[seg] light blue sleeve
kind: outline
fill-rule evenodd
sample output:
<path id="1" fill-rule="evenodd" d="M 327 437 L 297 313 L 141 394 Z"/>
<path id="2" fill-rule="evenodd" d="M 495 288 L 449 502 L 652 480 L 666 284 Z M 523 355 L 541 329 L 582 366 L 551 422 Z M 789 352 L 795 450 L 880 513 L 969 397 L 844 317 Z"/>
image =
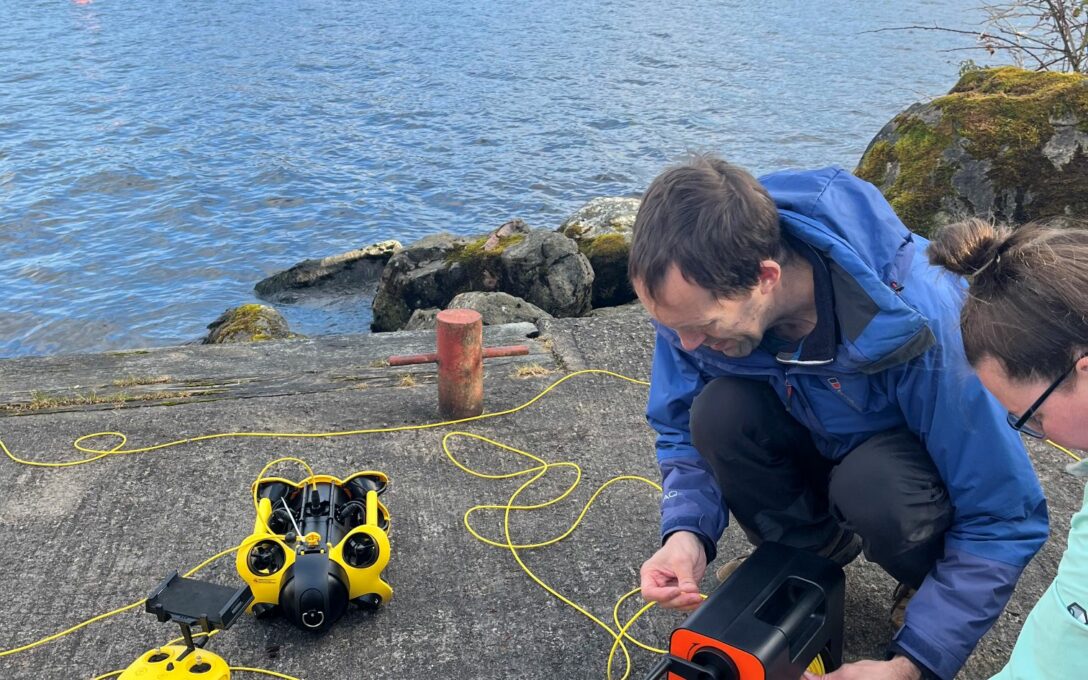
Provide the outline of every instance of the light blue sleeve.
<path id="1" fill-rule="evenodd" d="M 1063 680 L 1067 678 L 1088 678 L 1088 624 L 1074 617 L 1069 608 L 1075 605 L 1088 612 L 1088 489 L 1086 487 L 1083 506 L 1072 520 L 1067 546 L 1054 581 L 1033 608 L 1026 620 L 1007 664 L 992 680 Z"/>

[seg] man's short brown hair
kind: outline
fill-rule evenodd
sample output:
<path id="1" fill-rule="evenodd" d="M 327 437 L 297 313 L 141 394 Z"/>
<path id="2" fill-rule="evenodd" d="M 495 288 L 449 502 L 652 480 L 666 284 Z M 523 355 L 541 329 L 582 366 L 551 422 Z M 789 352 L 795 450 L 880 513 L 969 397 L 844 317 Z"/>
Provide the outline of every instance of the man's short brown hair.
<path id="1" fill-rule="evenodd" d="M 652 298 L 672 263 L 676 264 L 684 278 L 722 298 L 732 297 L 757 286 L 761 262 L 768 259 L 781 259 L 787 251 L 783 244 L 775 204 L 765 188 L 748 172 L 713 155 L 697 155 L 686 163 L 668 169 L 655 178 L 644 194 L 634 225 L 629 258 L 628 274 L 632 281 L 638 280 Z"/>

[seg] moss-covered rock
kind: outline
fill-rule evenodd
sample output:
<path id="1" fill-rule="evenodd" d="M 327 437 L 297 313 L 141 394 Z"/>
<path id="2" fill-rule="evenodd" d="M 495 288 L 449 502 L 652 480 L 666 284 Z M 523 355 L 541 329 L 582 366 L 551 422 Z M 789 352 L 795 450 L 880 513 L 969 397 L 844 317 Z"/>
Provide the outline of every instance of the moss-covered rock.
<path id="1" fill-rule="evenodd" d="M 592 302 L 593 307 L 619 306 L 636 298 L 627 276 L 627 266 L 632 230 L 640 203 L 639 199 L 616 197 L 599 197 L 582 206 L 561 225 L 558 230 L 578 243 L 579 251 L 588 258 L 595 275 Z"/>
<path id="2" fill-rule="evenodd" d="M 372 305 L 373 314 L 372 331 L 391 331 L 403 328 L 415 309 L 442 308 L 458 293 L 471 289 L 472 284 L 466 268 L 455 254 L 465 250 L 470 241 L 447 233 L 441 233 L 428 236 L 409 245 L 392 256 L 384 268 Z"/>
<path id="3" fill-rule="evenodd" d="M 1019 223 L 1048 216 L 1088 216 L 1088 79 L 1078 74 L 1036 72 L 1010 67 L 967 72 L 949 94 L 924 104 L 915 104 L 889 122 L 871 142 L 854 173 L 878 186 L 909 228 L 924 235 L 943 224 L 967 214 Z"/>
<path id="4" fill-rule="evenodd" d="M 514 220 L 485 235 L 475 238 L 456 238 L 447 234 L 429 236 L 395 254 L 386 265 L 374 299 L 372 330 L 389 331 L 404 328 L 415 310 L 446 307 L 456 295 L 470 291 L 487 292 L 500 291 L 521 298 L 555 316 L 577 316 L 589 310 L 593 273 L 587 259 L 579 253 L 575 243 L 561 234 L 544 230 L 531 230 L 522 220 Z"/>
<path id="5" fill-rule="evenodd" d="M 250 342 L 301 337 L 291 332 L 285 319 L 274 308 L 259 304 L 246 304 L 228 310 L 208 326 L 209 334 L 202 340 L 203 344 L 220 344 Z"/>
<path id="6" fill-rule="evenodd" d="M 499 290 L 520 298 L 558 317 L 580 316 L 590 310 L 594 278 L 594 272 L 587 258 L 579 252 L 574 241 L 555 231 L 542 229 L 532 231 L 520 241 L 506 247 L 500 256 L 502 271 Z"/>
<path id="7" fill-rule="evenodd" d="M 486 292 L 495 290 L 502 272 L 501 255 L 507 248 L 521 242 L 532 229 L 521 219 L 515 219 L 504 224 L 491 233 L 477 238 L 455 248 L 446 255 L 446 261 L 463 267 L 472 281 L 476 283 L 474 290 Z"/>

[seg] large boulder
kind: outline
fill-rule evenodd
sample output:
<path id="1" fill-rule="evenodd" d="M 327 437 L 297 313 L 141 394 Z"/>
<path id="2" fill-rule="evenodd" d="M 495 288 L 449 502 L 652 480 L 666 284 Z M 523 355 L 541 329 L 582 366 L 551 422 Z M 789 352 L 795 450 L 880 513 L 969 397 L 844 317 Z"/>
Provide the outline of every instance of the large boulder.
<path id="1" fill-rule="evenodd" d="M 1014 223 L 1055 216 L 1088 216 L 1088 80 L 1082 75 L 1031 71 L 1008 67 L 966 72 L 948 95 L 912 106 L 889 122 L 871 142 L 854 173 L 878 186 L 909 228 L 926 236 L 941 225 L 969 214 Z"/>
<path id="2" fill-rule="evenodd" d="M 577 244 L 559 232 L 537 229 L 504 249 L 499 256 L 501 267 L 501 290 L 523 299 L 558 317 L 580 316 L 591 309 L 592 291 L 594 272 L 587 258 L 579 252 Z"/>
<path id="3" fill-rule="evenodd" d="M 291 332 L 286 321 L 278 311 L 271 307 L 259 304 L 246 304 L 226 311 L 208 326 L 209 334 L 202 340 L 202 344 L 217 344 L 238 343 L 301 337 Z"/>
<path id="4" fill-rule="evenodd" d="M 598 197 L 582 206 L 559 227 L 558 231 L 575 241 L 579 247 L 579 251 L 587 257 L 594 271 L 592 307 L 606 307 L 624 304 L 634 299 L 635 295 L 627 276 L 627 265 L 633 225 L 640 205 L 639 199 L 618 197 Z"/>
<path id="5" fill-rule="evenodd" d="M 348 293 L 373 293 L 384 267 L 393 254 L 403 248 L 397 240 L 387 240 L 337 255 L 319 259 L 308 259 L 261 281 L 254 288 L 260 298 L 280 302 L 295 302 L 302 292 L 317 292 L 337 294 Z"/>
<path id="6" fill-rule="evenodd" d="M 414 309 L 445 308 L 457 294 L 469 291 L 495 292 L 502 291 L 521 298 L 556 316 L 577 316 L 589 310 L 593 273 L 587 259 L 579 253 L 575 243 L 561 234 L 545 230 L 531 230 L 523 221 L 515 220 L 486 235 L 473 239 L 442 234 L 427 237 L 395 254 L 386 265 L 374 300 L 372 329 L 376 331 L 396 330 L 405 326 Z"/>
<path id="7" fill-rule="evenodd" d="M 428 236 L 408 246 L 392 256 L 384 268 L 373 303 L 372 330 L 377 331 L 389 331 L 401 329 L 411 316 L 413 310 L 432 307 L 443 308 L 454 295 L 469 288 L 470 278 L 468 270 L 456 257 L 471 243 L 468 239 L 456 237 L 446 232 Z"/>

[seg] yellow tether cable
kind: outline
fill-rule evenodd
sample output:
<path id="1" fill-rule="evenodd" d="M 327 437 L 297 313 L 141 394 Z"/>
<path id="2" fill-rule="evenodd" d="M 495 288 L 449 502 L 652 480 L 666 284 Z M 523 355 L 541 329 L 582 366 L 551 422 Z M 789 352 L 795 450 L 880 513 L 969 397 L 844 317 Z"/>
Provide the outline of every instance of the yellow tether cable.
<path id="1" fill-rule="evenodd" d="M 91 457 L 72 461 L 52 462 L 40 462 L 23 459 L 14 455 L 0 439 L 0 449 L 8 458 L 17 463 L 38 467 L 58 468 L 86 464 L 113 455 L 128 455 L 142 453 L 204 441 L 226 438 L 290 438 L 311 439 L 424 430 L 493 418 L 512 414 L 522 410 L 535 403 L 561 384 L 575 377 L 588 374 L 600 374 L 607 375 L 636 384 L 645 385 L 649 383 L 603 369 L 585 369 L 570 373 L 558 379 L 530 400 L 518 406 L 506 410 L 458 419 L 422 424 L 319 433 L 243 432 L 217 433 L 172 441 L 140 448 L 128 449 L 123 448 L 127 442 L 127 436 L 119 432 L 100 432 L 81 436 L 73 442 L 73 447 L 83 453 L 91 454 Z M 115 437 L 120 441 L 111 449 L 101 449 L 84 446 L 82 442 L 99 437 Z"/>
<path id="2" fill-rule="evenodd" d="M 1083 459 L 1077 455 L 1067 448 L 1049 439 L 1046 439 L 1045 442 L 1050 445 L 1063 452 L 1071 457 L 1076 461 L 1080 462 Z"/>
<path id="3" fill-rule="evenodd" d="M 640 616 L 652 607 L 653 603 L 647 604 L 625 624 L 620 625 L 618 610 L 622 603 L 639 590 L 630 591 L 620 598 L 613 610 L 616 627 L 612 627 L 546 583 L 526 565 L 518 551 L 545 547 L 563 540 L 576 530 L 599 495 L 612 485 L 622 481 L 635 481 L 644 483 L 660 493 L 662 489 L 658 483 L 638 475 L 621 475 L 610 479 L 598 487 L 568 528 L 553 538 L 531 543 L 515 543 L 511 535 L 510 520 L 512 512 L 538 510 L 559 502 L 569 496 L 580 483 L 582 475 L 581 468 L 575 463 L 567 461 L 552 463 L 532 454 L 476 434 L 457 431 L 446 434 L 441 441 L 444 454 L 459 468 L 474 477 L 496 480 L 532 475 L 509 498 L 505 505 L 483 504 L 471 507 L 464 513 L 463 523 L 471 535 L 485 544 L 509 550 L 517 563 L 530 579 L 549 593 L 606 631 L 614 641 L 608 657 L 606 677 L 613 678 L 612 668 L 617 648 L 624 654 L 625 670 L 620 680 L 628 678 L 631 671 L 631 658 L 622 639 L 626 638 L 642 648 L 657 653 L 666 652 L 640 642 L 628 635 L 627 630 Z M 486 473 L 471 468 L 455 458 L 447 443 L 453 436 L 478 440 L 529 459 L 537 464 L 512 473 Z M 574 469 L 575 479 L 563 492 L 546 501 L 530 505 L 520 505 L 515 502 L 523 492 L 545 476 L 551 469 L 560 467 Z M 505 543 L 484 537 L 472 526 L 471 519 L 474 513 L 485 510 L 503 510 Z"/>
<path id="4" fill-rule="evenodd" d="M 103 614 L 95 616 L 65 630 L 16 648 L 0 651 L 0 657 L 11 655 L 40 646 L 76 631 L 91 624 L 143 605 L 147 601 L 145 598 Z M 215 554 L 184 574 L 185 578 L 193 575 L 218 559 L 237 550 L 239 545 Z"/>

